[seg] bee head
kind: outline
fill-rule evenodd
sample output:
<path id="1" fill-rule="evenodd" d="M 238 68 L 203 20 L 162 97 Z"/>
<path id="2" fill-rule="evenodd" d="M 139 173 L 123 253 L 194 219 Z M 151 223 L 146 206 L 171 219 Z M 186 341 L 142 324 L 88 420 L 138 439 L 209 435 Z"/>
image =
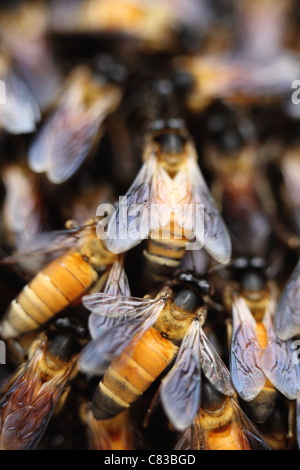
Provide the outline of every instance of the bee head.
<path id="1" fill-rule="evenodd" d="M 265 288 L 266 279 L 264 271 L 265 267 L 265 260 L 258 257 L 248 259 L 246 258 L 239 258 L 234 262 L 234 266 L 235 276 L 240 283 L 243 290 L 251 291 L 255 291 L 262 290 Z"/>
<path id="2" fill-rule="evenodd" d="M 207 126 L 209 139 L 213 142 L 214 146 L 220 151 L 222 155 L 232 157 L 239 156 L 241 150 L 247 145 L 254 140 L 254 132 L 252 124 L 250 121 L 243 116 L 241 116 L 233 109 L 224 104 L 216 103 L 212 107 L 207 119 Z"/>

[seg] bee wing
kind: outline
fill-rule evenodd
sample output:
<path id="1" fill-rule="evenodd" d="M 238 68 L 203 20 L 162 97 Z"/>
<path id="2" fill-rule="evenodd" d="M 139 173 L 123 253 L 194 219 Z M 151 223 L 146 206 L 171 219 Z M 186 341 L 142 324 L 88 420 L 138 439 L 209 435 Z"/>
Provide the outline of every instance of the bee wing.
<path id="1" fill-rule="evenodd" d="M 300 447 L 300 396 L 299 394 L 296 400 L 296 430 L 297 442 L 299 449 Z"/>
<path id="2" fill-rule="evenodd" d="M 240 297 L 234 299 L 232 312 L 233 318 L 233 324 L 231 345 L 230 366 L 231 376 L 233 384 L 237 392 L 244 400 L 249 401 L 253 400 L 258 394 L 265 384 L 266 377 L 262 369 L 261 362 L 262 350 L 257 339 L 255 327 L 256 323 L 244 299 Z"/>
<path id="3" fill-rule="evenodd" d="M 176 450 L 234 450 L 229 448 L 234 446 L 236 450 L 270 450 L 257 430 L 244 413 L 234 398 L 229 398 L 232 411 L 232 415 L 231 422 L 226 423 L 227 431 L 222 444 L 224 447 L 213 448 L 211 444 L 215 442 L 214 439 L 210 440 L 209 437 L 209 430 L 205 424 L 207 419 L 204 412 L 200 409 L 192 425 L 183 435 L 175 447 Z M 227 445 L 231 447 L 226 447 Z"/>
<path id="4" fill-rule="evenodd" d="M 233 412 L 233 424 L 236 431 L 235 434 L 239 434 L 238 442 L 242 450 L 271 450 L 267 444 L 262 437 L 259 432 L 246 415 L 240 407 L 235 399 L 231 398 L 230 400 Z"/>
<path id="5" fill-rule="evenodd" d="M 130 297 L 131 295 L 130 287 L 128 281 L 124 268 L 124 257 L 119 257 L 112 266 L 110 270 L 109 276 L 107 280 L 104 292 L 107 294 L 115 296 Z"/>
<path id="6" fill-rule="evenodd" d="M 23 243 L 21 249 L 13 255 L 5 258 L 0 261 L 0 264 L 13 264 L 30 257 L 42 257 L 45 255 L 53 255 L 57 256 L 67 250 L 72 248 L 80 242 L 80 233 L 85 227 L 73 229 L 43 232 L 34 236 L 29 240 Z"/>
<path id="7" fill-rule="evenodd" d="M 231 380 L 230 373 L 220 357 L 208 339 L 205 335 L 201 328 L 199 328 L 199 335 L 198 342 L 201 369 L 206 377 L 210 382 L 218 391 L 227 396 L 232 396 L 235 392 Z"/>
<path id="8" fill-rule="evenodd" d="M 109 251 L 117 254 L 125 252 L 140 243 L 140 241 L 148 237 L 150 229 L 148 216 L 151 202 L 153 198 L 153 182 L 157 174 L 157 160 L 155 155 L 151 155 L 143 165 L 136 178 L 124 197 L 120 198 L 120 202 L 116 211 L 109 219 L 107 229 L 106 245 Z"/>
<path id="9" fill-rule="evenodd" d="M 217 261 L 223 264 L 228 263 L 231 257 L 231 241 L 226 227 L 222 219 L 199 168 L 194 156 L 191 154 L 189 155 L 187 165 L 190 182 L 192 187 L 193 201 L 194 232 L 197 240 L 212 257 Z"/>
<path id="10" fill-rule="evenodd" d="M 177 450 L 204 450 L 208 447 L 207 443 L 206 434 L 202 425 L 201 415 L 198 413 L 195 418 L 192 426 L 189 427 L 183 434 L 176 445 L 174 449 Z"/>
<path id="11" fill-rule="evenodd" d="M 275 332 L 279 339 L 285 340 L 289 339 L 300 334 L 300 317 L 299 313 L 300 297 L 300 261 L 291 276 L 281 296 L 275 314 L 274 323 Z"/>
<path id="12" fill-rule="evenodd" d="M 104 293 L 111 296 L 130 297 L 131 295 L 130 289 L 127 277 L 125 273 L 124 266 L 124 260 L 121 256 L 113 265 L 110 270 L 109 276 L 107 280 L 105 288 Z M 101 336 L 104 332 L 116 325 L 118 321 L 122 319 L 122 317 L 118 318 L 113 318 L 105 317 L 98 315 L 92 312 L 88 320 L 89 330 L 91 334 L 93 340 L 94 340 Z"/>
<path id="13" fill-rule="evenodd" d="M 199 360 L 199 351 L 193 346 L 198 333 L 198 327 L 197 322 L 193 322 L 186 335 L 181 345 L 175 364 L 167 375 L 163 379 L 161 384 L 160 393 L 165 412 L 172 423 L 177 430 L 183 430 L 190 427 L 198 410 L 200 397 L 201 379 Z"/>
<path id="14" fill-rule="evenodd" d="M 294 364 L 293 359 L 293 351 L 291 341 L 283 341 L 276 337 L 273 326 L 271 315 L 271 311 L 274 311 L 275 307 L 275 303 L 271 302 L 270 308 L 267 309 L 264 318 L 264 323 L 267 330 L 268 343 L 261 358 L 261 362 L 264 373 L 275 387 L 290 400 L 294 400 L 297 396 L 300 390 L 299 364 Z"/>
<path id="15" fill-rule="evenodd" d="M 49 181 L 55 184 L 59 184 L 65 182 L 74 174 L 88 154 L 99 129 L 101 118 L 95 113 L 90 113 L 83 109 L 78 108 L 69 104 L 62 104 L 45 124 L 34 140 L 29 150 L 29 165 L 31 169 L 37 173 L 46 172 Z"/>
<path id="16" fill-rule="evenodd" d="M 90 336 L 98 338 L 90 342 L 84 349 L 79 359 L 79 366 L 81 370 L 87 373 L 97 375 L 102 375 L 115 357 L 119 356 L 129 343 L 137 341 L 155 322 L 159 316 L 165 304 L 166 300 L 162 298 L 157 300 L 118 297 L 110 296 L 106 294 L 95 294 L 98 298 L 97 305 L 93 300 L 89 299 L 83 304 L 96 307 L 96 313 L 110 319 L 117 319 L 117 323 L 108 331 L 106 329 L 102 335 L 98 336 L 97 331 L 92 331 Z M 102 304 L 102 308 L 98 303 Z"/>
<path id="17" fill-rule="evenodd" d="M 39 364 L 43 353 L 39 347 L 28 363 L 23 372 L 12 385 L 0 402 L 1 417 L 0 421 L 1 427 L 1 441 L 0 449 L 17 450 L 33 449 L 38 443 L 43 434 L 50 419 L 55 406 L 74 367 L 74 363 L 57 376 L 45 383 L 41 380 Z"/>
<path id="18" fill-rule="evenodd" d="M 187 250 L 185 253 L 181 263 L 179 269 L 183 271 L 192 271 L 195 275 L 200 277 L 204 276 L 207 272 L 210 261 L 209 256 L 204 250 L 200 249 L 201 250 Z"/>
<path id="19" fill-rule="evenodd" d="M 12 134 L 32 133 L 36 128 L 36 124 L 40 121 L 40 113 L 39 108 L 33 96 L 28 88 L 20 78 L 12 72 L 9 72 L 4 78 L 6 90 L 6 99 L 5 103 L 0 105 L 1 126 L 8 132 Z"/>

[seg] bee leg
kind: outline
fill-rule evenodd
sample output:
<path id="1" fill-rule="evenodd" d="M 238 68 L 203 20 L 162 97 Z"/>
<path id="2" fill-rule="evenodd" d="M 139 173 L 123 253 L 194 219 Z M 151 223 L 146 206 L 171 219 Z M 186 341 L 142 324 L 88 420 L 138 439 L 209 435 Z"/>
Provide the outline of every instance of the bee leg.
<path id="1" fill-rule="evenodd" d="M 91 294 L 94 293 L 98 293 L 102 291 L 103 291 L 104 287 L 106 284 L 109 274 L 109 270 L 108 270 L 95 282 L 89 290 L 90 295 Z"/>
<path id="2" fill-rule="evenodd" d="M 159 394 L 161 385 L 160 385 L 154 395 L 146 412 L 146 414 L 142 424 L 143 427 L 146 428 L 148 427 L 151 416 L 154 410 L 157 408 L 160 401 Z"/>

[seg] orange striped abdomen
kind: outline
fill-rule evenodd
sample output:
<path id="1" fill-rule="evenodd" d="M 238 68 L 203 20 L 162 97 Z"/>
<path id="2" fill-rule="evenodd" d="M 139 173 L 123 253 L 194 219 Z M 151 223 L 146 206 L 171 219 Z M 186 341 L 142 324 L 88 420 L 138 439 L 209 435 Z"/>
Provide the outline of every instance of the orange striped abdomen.
<path id="1" fill-rule="evenodd" d="M 69 252 L 52 262 L 34 277 L 22 290 L 16 299 L 12 301 L 8 310 L 1 324 L 1 333 L 4 338 L 11 338 L 35 329 L 42 325 L 67 306 L 73 301 L 82 295 L 85 291 L 98 277 L 96 272 L 86 260 L 77 252 Z"/>
<path id="2" fill-rule="evenodd" d="M 95 418 L 100 420 L 112 418 L 126 409 L 145 392 L 154 381 L 164 370 L 171 361 L 178 348 L 167 339 L 163 338 L 159 332 L 152 327 L 148 330 L 135 345 L 130 344 L 123 352 L 120 356 L 113 361 L 96 390 L 93 399 L 93 410 Z"/>
<path id="3" fill-rule="evenodd" d="M 207 446 L 209 450 L 251 450 L 249 446 L 244 439 L 241 442 L 241 431 L 233 422 L 221 427 L 208 433 L 207 440 Z"/>

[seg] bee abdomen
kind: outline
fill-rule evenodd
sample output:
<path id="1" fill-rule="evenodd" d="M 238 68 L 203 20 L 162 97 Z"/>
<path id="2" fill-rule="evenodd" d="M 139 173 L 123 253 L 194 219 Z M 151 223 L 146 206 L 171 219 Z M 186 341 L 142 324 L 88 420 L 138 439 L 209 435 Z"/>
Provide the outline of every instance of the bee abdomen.
<path id="1" fill-rule="evenodd" d="M 12 301 L 8 310 L 1 324 L 1 333 L 4 338 L 12 338 L 37 328 L 46 322 L 77 298 L 92 284 L 97 277 L 96 273 L 90 265 L 84 260 L 80 254 L 75 252 L 67 254 L 52 262 L 43 270 L 35 276 L 29 284 L 24 287 L 16 299 Z"/>
<path id="2" fill-rule="evenodd" d="M 163 282 L 167 280 L 175 269 L 178 268 L 185 253 L 186 243 L 186 239 L 174 239 L 172 238 L 168 240 L 149 240 L 147 251 L 144 251 L 144 255 L 146 259 L 145 273 L 148 281 L 154 284 L 158 282 Z"/>
<path id="3" fill-rule="evenodd" d="M 130 404 L 139 398 L 163 371 L 172 359 L 177 347 L 168 340 L 163 338 L 157 330 L 151 328 L 142 337 L 135 346 L 129 345 L 124 351 L 121 356 L 113 361 L 96 390 L 93 400 L 93 411 L 96 419 L 108 419 L 120 413 L 130 406 Z"/>
<path id="4" fill-rule="evenodd" d="M 208 443 L 208 448 L 211 450 L 251 450 L 245 439 L 245 443 L 241 438 L 241 434 L 237 428 L 231 424 L 228 425 L 214 431 L 210 432 L 207 439 Z"/>

